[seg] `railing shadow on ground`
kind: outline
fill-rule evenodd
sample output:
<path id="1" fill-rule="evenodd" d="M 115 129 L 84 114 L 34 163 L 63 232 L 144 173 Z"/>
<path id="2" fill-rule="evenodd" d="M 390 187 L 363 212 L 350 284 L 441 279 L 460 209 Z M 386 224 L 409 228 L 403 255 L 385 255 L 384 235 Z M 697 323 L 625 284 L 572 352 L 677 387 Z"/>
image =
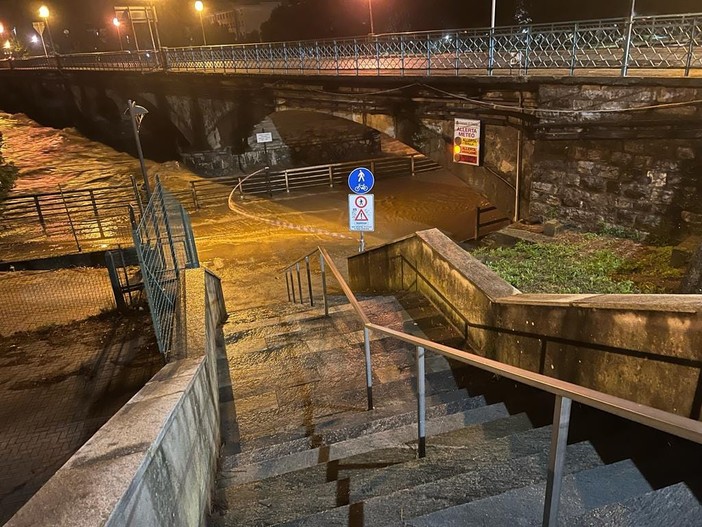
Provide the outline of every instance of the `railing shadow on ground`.
<path id="1" fill-rule="evenodd" d="M 447 358 L 546 392 L 555 396 L 551 443 L 543 518 L 543 526 L 557 525 L 562 480 L 564 475 L 565 451 L 570 423 L 572 401 L 702 445 L 702 422 L 691 419 L 558 379 L 506 364 L 424 339 L 380 325 L 372 323 L 327 251 L 319 247 L 280 271 L 285 274 L 288 299 L 292 302 L 305 303 L 303 292 L 302 277 L 306 275 L 307 281 L 306 293 L 310 306 L 314 308 L 314 297 L 311 265 L 315 256 L 319 256 L 322 302 L 325 316 L 329 315 L 327 271 L 331 273 L 354 311 L 363 325 L 368 410 L 373 409 L 372 376 L 372 359 L 370 351 L 370 332 L 402 341 L 416 348 L 418 418 L 418 455 L 423 458 L 426 454 L 425 356 L 427 351 L 438 353 Z M 492 331 L 510 331 L 508 329 L 481 325 L 481 329 Z M 470 323 L 464 316 L 465 323 L 464 331 L 467 336 Z M 457 310 L 447 299 L 447 305 Z M 301 266 L 304 262 L 304 274 Z"/>

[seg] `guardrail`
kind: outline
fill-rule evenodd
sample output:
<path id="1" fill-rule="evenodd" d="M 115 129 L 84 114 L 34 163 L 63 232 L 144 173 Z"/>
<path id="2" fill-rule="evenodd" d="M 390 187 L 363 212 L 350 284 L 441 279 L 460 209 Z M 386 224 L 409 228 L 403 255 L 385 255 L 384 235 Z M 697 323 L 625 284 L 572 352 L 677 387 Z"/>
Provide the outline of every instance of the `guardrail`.
<path id="1" fill-rule="evenodd" d="M 285 273 L 289 301 L 304 303 L 300 266 L 305 261 L 310 306 L 314 306 L 310 263 L 313 256 L 319 254 L 322 283 L 322 296 L 325 315 L 329 314 L 326 273 L 329 269 L 364 326 L 365 367 L 369 410 L 373 408 L 372 397 L 372 370 L 370 350 L 370 331 L 400 340 L 416 347 L 418 414 L 418 450 L 420 458 L 426 455 L 425 354 L 427 350 L 438 353 L 446 357 L 538 389 L 553 394 L 555 398 L 554 413 L 543 519 L 543 526 L 557 526 L 561 484 L 564 473 L 565 454 L 572 400 L 628 420 L 636 422 L 691 441 L 702 444 L 702 422 L 693 420 L 541 374 L 505 364 L 370 322 L 368 317 L 326 250 L 320 247 L 280 271 Z M 299 297 L 295 295 L 295 274 L 297 279 Z"/>
<path id="2" fill-rule="evenodd" d="M 136 183 L 132 177 L 132 184 L 109 187 L 99 187 L 55 192 L 17 195 L 7 198 L 0 203 L 0 230 L 5 236 L 20 230 L 23 237 L 44 236 L 58 240 L 63 239 L 73 239 L 80 249 L 80 240 L 130 238 L 127 206 L 131 205 L 141 208 L 140 198 Z"/>
<path id="3" fill-rule="evenodd" d="M 0 69 L 122 70 L 147 72 L 159 69 L 172 72 L 275 74 L 436 76 L 470 74 L 509 74 L 516 70 L 523 74 L 545 71 L 549 73 L 573 75 L 601 69 L 618 70 L 623 77 L 632 69 L 673 69 L 688 77 L 694 69 L 702 69 L 702 13 L 626 18 L 488 28 L 387 34 L 364 37 L 234 45 L 168 48 L 158 50 L 79 54 L 0 61 Z"/>
<path id="4" fill-rule="evenodd" d="M 197 210 L 208 205 L 225 204 L 226 199 L 233 190 L 241 196 L 248 194 L 268 194 L 324 186 L 332 188 L 337 185 L 345 185 L 349 172 L 358 166 L 366 166 L 379 178 L 392 177 L 407 174 L 413 175 L 441 168 L 438 164 L 421 154 L 411 154 L 406 156 L 377 158 L 280 170 L 271 170 L 261 169 L 247 176 L 228 176 L 198 180 L 190 182 L 192 202 Z"/>

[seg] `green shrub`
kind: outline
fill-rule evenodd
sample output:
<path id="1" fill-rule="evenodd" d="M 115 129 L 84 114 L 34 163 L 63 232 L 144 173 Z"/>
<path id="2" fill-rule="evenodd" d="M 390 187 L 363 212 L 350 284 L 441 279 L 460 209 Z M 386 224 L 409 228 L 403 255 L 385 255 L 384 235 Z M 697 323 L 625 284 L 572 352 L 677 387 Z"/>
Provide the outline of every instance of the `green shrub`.
<path id="1" fill-rule="evenodd" d="M 510 248 L 482 248 L 475 251 L 474 255 L 495 271 L 504 279 L 525 293 L 633 293 L 637 291 L 631 280 L 614 280 L 613 276 L 623 263 L 622 259 L 606 248 L 589 253 L 584 252 L 582 244 L 565 244 L 561 243 L 531 244 L 521 242 Z"/>

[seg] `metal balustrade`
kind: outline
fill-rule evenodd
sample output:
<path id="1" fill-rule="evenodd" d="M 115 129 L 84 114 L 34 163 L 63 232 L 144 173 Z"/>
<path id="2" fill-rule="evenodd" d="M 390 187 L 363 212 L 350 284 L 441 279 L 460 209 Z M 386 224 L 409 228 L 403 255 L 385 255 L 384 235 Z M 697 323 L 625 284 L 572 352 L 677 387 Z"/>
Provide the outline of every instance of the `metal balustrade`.
<path id="1" fill-rule="evenodd" d="M 586 75 L 611 70 L 625 76 L 629 71 L 666 70 L 668 74 L 690 76 L 694 70 L 702 70 L 702 13 L 634 18 L 630 33 L 628 18 L 490 28 L 387 34 L 360 37 L 323 40 L 170 48 L 159 50 L 77 54 L 0 61 L 0 69 L 35 69 L 133 71 L 145 72 L 159 70 L 177 72 L 309 75 L 428 76 L 475 74 L 502 75 L 517 72 L 524 75 L 543 73 L 574 75 Z"/>

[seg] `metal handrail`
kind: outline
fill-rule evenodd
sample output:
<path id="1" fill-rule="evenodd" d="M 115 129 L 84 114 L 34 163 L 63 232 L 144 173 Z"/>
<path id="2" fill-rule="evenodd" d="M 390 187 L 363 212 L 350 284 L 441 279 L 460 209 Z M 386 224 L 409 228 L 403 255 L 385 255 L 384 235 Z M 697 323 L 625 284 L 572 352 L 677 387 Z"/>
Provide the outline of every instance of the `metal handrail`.
<path id="1" fill-rule="evenodd" d="M 322 274 L 322 291 L 325 309 L 325 315 L 329 315 L 325 269 L 326 264 L 338 282 L 344 294 L 363 323 L 368 409 L 372 410 L 372 376 L 370 350 L 370 330 L 416 346 L 418 414 L 418 457 L 426 456 L 425 351 L 430 350 L 449 358 L 552 394 L 555 398 L 554 413 L 543 519 L 543 526 L 556 526 L 557 521 L 572 400 L 617 416 L 697 443 L 702 445 L 702 422 L 698 421 L 558 379 L 513 366 L 370 322 L 368 317 L 326 250 L 319 247 L 306 257 L 310 302 L 313 306 L 309 257 L 319 251 Z M 295 265 L 299 279 L 299 261 L 285 268 L 287 286 L 289 270 Z M 303 302 L 300 284 L 300 304 Z M 288 285 L 288 298 L 292 297 Z"/>

